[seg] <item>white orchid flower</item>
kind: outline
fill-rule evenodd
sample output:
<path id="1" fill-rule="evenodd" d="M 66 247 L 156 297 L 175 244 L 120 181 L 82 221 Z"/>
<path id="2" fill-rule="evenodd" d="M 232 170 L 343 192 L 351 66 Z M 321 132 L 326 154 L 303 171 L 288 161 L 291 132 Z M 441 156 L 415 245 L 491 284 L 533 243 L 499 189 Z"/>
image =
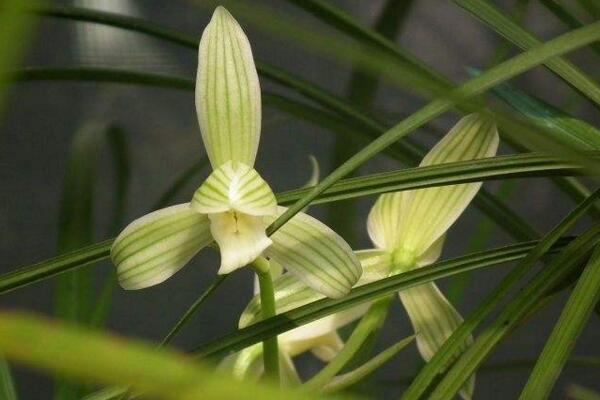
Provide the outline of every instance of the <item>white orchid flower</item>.
<path id="1" fill-rule="evenodd" d="M 385 194 L 381 195 L 373 207 L 368 218 L 368 233 L 376 248 L 356 252 L 362 264 L 363 274 L 356 285 L 360 286 L 395 274 L 434 263 L 441 256 L 445 233 L 464 211 L 480 188 L 481 183 L 466 183 Z M 426 361 L 430 359 L 463 320 L 459 314 L 433 282 L 401 291 L 399 295 L 414 328 L 419 352 Z M 496 154 L 499 140 L 495 123 L 481 115 L 473 114 L 461 119 L 453 128 L 425 157 L 420 165 L 425 166 L 490 157 Z M 369 304 L 330 316 L 287 332 L 291 337 L 288 356 L 292 356 L 309 347 L 318 348 L 327 343 L 332 343 L 338 328 L 363 315 L 368 309 Z M 288 274 L 284 274 L 274 282 L 277 313 L 282 313 L 324 297 Z M 256 373 L 257 367 L 247 363 L 249 354 L 257 350 L 245 349 L 246 354 L 240 353 L 228 361 L 238 376 L 249 371 Z M 260 299 L 255 296 L 240 318 L 240 328 L 260 321 Z M 465 398 L 470 398 L 474 388 L 474 376 L 460 394 Z M 341 346 L 340 342 L 329 346 L 330 354 L 335 354 Z"/>
<path id="2" fill-rule="evenodd" d="M 362 274 L 360 263 L 344 240 L 324 224 L 304 213 L 299 213 L 269 238 L 264 231 L 286 209 L 278 206 L 273 191 L 253 167 L 259 144 L 261 125 L 261 99 L 259 82 L 249 42 L 237 21 L 222 6 L 215 11 L 201 38 L 199 49 L 199 63 L 196 86 L 196 106 L 202 137 L 213 171 L 195 193 L 191 202 L 170 207 L 151 213 L 131 223 L 116 239 L 111 252 L 112 261 L 117 265 L 120 284 L 127 289 L 139 289 L 161 283 L 182 268 L 201 249 L 214 240 L 219 246 L 221 257 L 220 274 L 226 274 L 251 263 L 261 255 L 278 262 L 308 286 L 328 297 L 340 297 L 348 292 Z"/>

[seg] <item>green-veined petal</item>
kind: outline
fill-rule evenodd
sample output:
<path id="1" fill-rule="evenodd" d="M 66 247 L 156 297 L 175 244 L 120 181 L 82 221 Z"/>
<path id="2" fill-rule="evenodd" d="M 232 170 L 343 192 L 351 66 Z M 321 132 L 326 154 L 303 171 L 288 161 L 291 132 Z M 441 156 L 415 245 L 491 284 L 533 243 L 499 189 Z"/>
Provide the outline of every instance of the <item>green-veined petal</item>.
<path id="1" fill-rule="evenodd" d="M 403 248 L 414 253 L 417 257 L 423 254 L 436 240 L 440 238 L 464 211 L 481 186 L 479 182 L 473 183 L 426 188 L 407 192 L 403 198 L 400 213 L 401 226 L 399 230 L 400 237 L 398 245 Z M 442 140 L 426 155 L 421 164 L 423 166 L 490 157 L 496 154 L 499 140 L 495 123 L 486 117 L 479 114 L 472 114 L 462 118 Z"/>
<path id="2" fill-rule="evenodd" d="M 416 266 L 421 267 L 429 265 L 435 263 L 440 257 L 442 253 L 445 241 L 446 235 L 444 234 L 439 238 L 417 259 Z"/>
<path id="3" fill-rule="evenodd" d="M 358 286 L 389 277 L 392 267 L 392 258 L 391 254 L 383 250 L 375 249 L 370 249 L 368 250 L 361 250 L 355 252 L 362 266 L 363 273 L 357 285 Z"/>
<path id="4" fill-rule="evenodd" d="M 309 286 L 329 297 L 336 298 L 347 294 L 360 277 L 363 272 L 359 261 L 348 244 L 338 235 L 323 223 L 305 213 L 300 212 L 270 237 L 274 243 L 265 250 L 265 255 L 273 259 Z M 278 215 L 282 214 L 286 209 L 282 207 L 278 207 Z"/>
<path id="5" fill-rule="evenodd" d="M 245 164 L 238 162 L 228 161 L 215 170 L 211 174 L 197 190 L 194 194 L 191 204 L 192 208 L 200 213 L 209 214 L 222 213 L 228 211 L 235 211 L 254 216 L 273 215 L 277 212 L 277 204 L 275 196 L 268 184 L 262 178 L 257 171 Z"/>
<path id="6" fill-rule="evenodd" d="M 264 217 L 260 216 L 253 216 L 241 213 L 231 211 L 217 214 L 207 214 L 210 221 L 210 232 L 219 246 L 221 262 L 218 274 L 227 274 L 237 269 L 248 265 L 261 255 L 272 243 L 271 239 L 267 237 L 265 231 L 267 224 Z"/>
<path id="7" fill-rule="evenodd" d="M 170 277 L 186 264 L 200 249 L 212 242 L 212 238 L 209 227 L 210 223 L 206 216 L 195 212 L 190 208 L 189 202 L 155 211 L 136 220 L 124 229 L 115 241 L 111 249 L 111 259 L 117 267 L 119 282 L 124 289 L 139 289 L 158 284 Z"/>
<path id="8" fill-rule="evenodd" d="M 215 11 L 210 22 L 204 31 L 199 45 L 199 63 L 197 75 L 195 100 L 199 123 L 206 150 L 214 170 L 231 159 L 253 167 L 260 138 L 261 120 L 261 100 L 260 87 L 250 45 L 246 36 L 237 22 L 225 8 L 219 6 Z"/>
<path id="9" fill-rule="evenodd" d="M 425 361 L 429 361 L 453 332 L 463 321 L 459 313 L 448 301 L 434 283 L 430 282 L 400 292 L 399 296 L 407 312 L 416 335 L 417 346 L 421 355 Z M 471 399 L 474 388 L 475 376 L 473 376 L 461 393 L 464 398 Z M 464 345 L 465 347 L 473 341 L 472 336 Z"/>
<path id="10" fill-rule="evenodd" d="M 396 192 L 384 194 L 379 197 L 369 213 L 367 223 L 368 235 L 378 249 L 393 250 L 398 247 L 400 236 L 402 210 L 406 201 L 408 192 Z"/>

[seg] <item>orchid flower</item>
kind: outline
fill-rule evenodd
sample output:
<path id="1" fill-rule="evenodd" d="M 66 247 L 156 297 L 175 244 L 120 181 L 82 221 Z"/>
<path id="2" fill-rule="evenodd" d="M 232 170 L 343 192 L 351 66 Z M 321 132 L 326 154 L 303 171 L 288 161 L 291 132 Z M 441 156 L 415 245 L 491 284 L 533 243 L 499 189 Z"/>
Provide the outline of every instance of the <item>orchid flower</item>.
<path id="1" fill-rule="evenodd" d="M 369 213 L 367 230 L 375 248 L 355 252 L 362 264 L 363 274 L 356 285 L 360 286 L 392 275 L 434 263 L 441 255 L 446 232 L 467 207 L 481 186 L 481 182 L 477 182 L 390 193 L 381 195 Z M 406 310 L 415 332 L 418 349 L 422 357 L 428 362 L 463 320 L 459 313 L 448 301 L 436 285 L 432 282 L 400 291 L 399 297 Z M 452 129 L 424 158 L 419 166 L 427 166 L 495 156 L 499 141 L 497 130 L 494 122 L 479 114 L 471 114 L 461 119 Z M 368 309 L 367 305 L 329 316 L 288 332 L 291 336 L 293 345 L 303 342 L 303 346 L 289 348 L 288 355 L 293 356 L 309 344 L 316 348 L 325 343 L 334 343 L 330 339 L 340 327 L 361 316 Z M 288 274 L 284 274 L 274 282 L 277 313 L 282 313 L 324 297 Z M 240 328 L 259 321 L 260 299 L 255 296 L 240 318 Z M 460 394 L 465 398 L 470 398 L 474 387 L 474 376 Z M 238 374 L 242 366 L 247 366 L 242 355 L 238 360 Z M 337 342 L 330 353 L 338 351 L 341 345 Z"/>
<path id="2" fill-rule="evenodd" d="M 265 233 L 267 226 L 286 210 L 278 206 L 273 191 L 254 168 L 261 130 L 261 98 L 259 82 L 249 42 L 241 27 L 226 9 L 218 6 L 203 34 L 199 46 L 199 62 L 195 95 L 197 114 L 203 140 L 213 171 L 194 194 L 191 202 L 170 207 L 153 212 L 131 223 L 117 238 L 111 250 L 111 258 L 117 267 L 120 284 L 126 289 L 140 289 L 161 283 L 187 264 L 202 248 L 216 240 L 221 254 L 220 274 L 226 274 L 251 263 L 261 256 L 281 264 L 298 279 L 319 293 L 329 297 L 340 297 L 347 293 L 362 274 L 360 263 L 346 242 L 328 227 L 305 213 L 299 213 L 269 238 Z"/>

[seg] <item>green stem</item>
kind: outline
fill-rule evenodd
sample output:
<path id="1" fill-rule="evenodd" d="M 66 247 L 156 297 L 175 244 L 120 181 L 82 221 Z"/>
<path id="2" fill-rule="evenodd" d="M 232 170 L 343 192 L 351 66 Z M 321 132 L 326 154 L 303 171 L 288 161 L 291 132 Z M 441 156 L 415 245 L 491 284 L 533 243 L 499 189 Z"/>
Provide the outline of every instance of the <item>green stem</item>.
<path id="1" fill-rule="evenodd" d="M 260 289 L 261 306 L 263 319 L 267 319 L 276 315 L 276 309 L 272 276 L 271 275 L 269 262 L 265 259 L 260 257 L 252 263 L 252 265 L 258 277 Z M 278 344 L 277 335 L 263 341 L 263 357 L 265 374 L 276 382 L 279 382 L 279 365 Z"/>

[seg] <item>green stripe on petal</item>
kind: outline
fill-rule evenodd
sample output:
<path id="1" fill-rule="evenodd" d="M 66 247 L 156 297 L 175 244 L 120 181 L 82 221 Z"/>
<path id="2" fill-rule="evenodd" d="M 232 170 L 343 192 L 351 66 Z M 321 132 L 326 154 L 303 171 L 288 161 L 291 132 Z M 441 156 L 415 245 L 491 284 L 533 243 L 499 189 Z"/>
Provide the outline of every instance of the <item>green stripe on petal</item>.
<path id="1" fill-rule="evenodd" d="M 400 292 L 399 296 L 407 312 L 416 335 L 417 346 L 421 355 L 425 361 L 429 361 L 453 332 L 464 321 L 459 313 L 448 301 L 434 283 L 430 282 Z M 461 396 L 466 399 L 470 399 L 473 393 L 475 380 L 474 375 L 461 392 Z M 471 336 L 464 344 L 463 349 L 467 347 L 473 340 Z"/>
<path id="2" fill-rule="evenodd" d="M 210 22 L 204 31 L 200 43 L 195 100 L 199 123 L 206 150 L 214 170 L 231 159 L 253 167 L 260 138 L 261 120 L 261 98 L 259 81 L 249 42 L 241 27 L 225 8 L 219 6 L 215 11 Z"/>
<path id="3" fill-rule="evenodd" d="M 159 284 L 174 274 L 180 269 L 201 249 L 213 241 L 209 227 L 210 223 L 207 216 L 194 212 L 187 203 L 158 210 L 136 220 L 124 229 L 115 241 L 111 249 L 111 259 L 116 266 L 120 285 L 126 289 L 139 289 Z"/>
<path id="4" fill-rule="evenodd" d="M 298 213 L 280 229 L 272 235 L 273 245 L 266 249 L 265 255 L 273 259 L 312 288 L 329 297 L 336 298 L 347 294 L 363 273 L 359 261 L 348 244 L 330 228 L 316 219 L 304 213 Z M 277 214 L 281 214 L 287 209 L 279 206 Z"/>
<path id="5" fill-rule="evenodd" d="M 384 194 L 379 197 L 369 213 L 367 224 L 368 233 L 370 238 L 377 248 L 391 250 L 395 249 L 399 246 L 402 212 L 401 212 L 406 206 L 406 200 L 409 192 L 397 192 Z"/>
<path id="6" fill-rule="evenodd" d="M 398 230 L 399 239 L 395 237 L 396 245 L 410 251 L 419 256 L 429 249 L 447 230 L 458 218 L 471 201 L 481 186 L 481 182 L 473 183 L 435 187 L 422 189 L 406 192 L 402 199 L 402 205 L 395 201 L 395 207 L 399 207 L 399 211 L 390 212 L 388 208 L 384 209 L 381 223 L 385 223 L 386 215 L 399 220 L 401 225 Z M 443 139 L 426 155 L 421 164 L 423 166 L 491 157 L 496 153 L 499 140 L 496 126 L 493 121 L 479 114 L 472 114 L 461 119 Z"/>
<path id="7" fill-rule="evenodd" d="M 355 253 L 361 264 L 363 273 L 357 285 L 358 286 L 389 277 L 392 267 L 392 255 L 386 251 L 375 249 L 370 249 L 368 250 L 364 250 L 356 251 Z"/>
<path id="8" fill-rule="evenodd" d="M 192 208 L 198 212 L 205 214 L 222 213 L 228 211 L 235 211 L 254 216 L 275 215 L 277 210 L 277 204 L 275 196 L 270 187 L 254 169 L 242 163 L 229 161 L 214 171 L 210 175 L 195 193 L 191 203 Z"/>

